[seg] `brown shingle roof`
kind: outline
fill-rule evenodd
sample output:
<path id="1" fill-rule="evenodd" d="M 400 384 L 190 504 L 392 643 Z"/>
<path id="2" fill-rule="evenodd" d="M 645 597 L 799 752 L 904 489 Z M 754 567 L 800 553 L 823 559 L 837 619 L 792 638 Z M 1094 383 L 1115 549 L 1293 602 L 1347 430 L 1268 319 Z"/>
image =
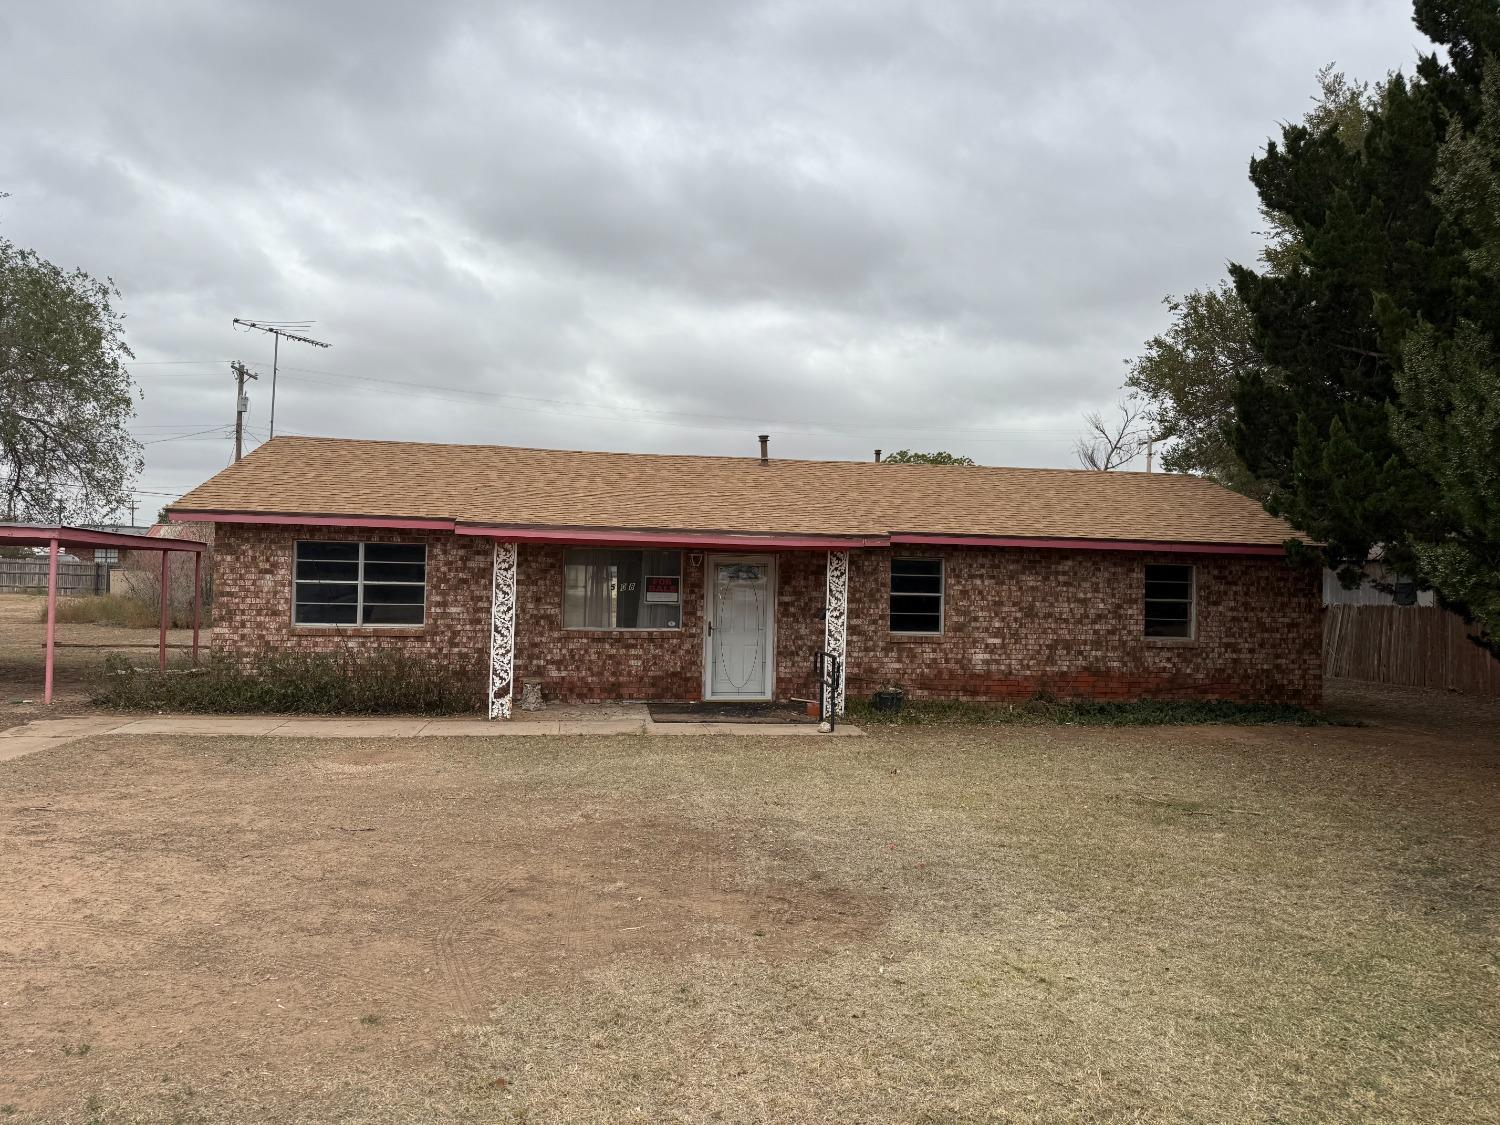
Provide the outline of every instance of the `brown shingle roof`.
<path id="1" fill-rule="evenodd" d="M 1201 478 L 1183 475 L 984 467 L 953 467 L 775 459 L 633 454 L 294 437 L 272 439 L 171 506 L 180 512 L 440 519 L 488 525 L 809 535 L 880 535 L 906 533 L 1259 545 L 1279 544 L 1295 533 L 1253 501 Z"/>

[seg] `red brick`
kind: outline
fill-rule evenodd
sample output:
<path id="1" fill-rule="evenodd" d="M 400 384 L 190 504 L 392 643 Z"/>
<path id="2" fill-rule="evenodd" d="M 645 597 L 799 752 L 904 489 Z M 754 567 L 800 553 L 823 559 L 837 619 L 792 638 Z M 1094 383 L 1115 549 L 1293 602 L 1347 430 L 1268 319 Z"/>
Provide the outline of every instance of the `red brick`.
<path id="1" fill-rule="evenodd" d="M 925 552 L 946 558 L 944 633 L 935 639 L 892 636 L 887 626 L 890 550 L 856 550 L 851 557 L 847 680 L 850 693 L 865 694 L 887 683 L 899 684 L 914 699 L 1018 700 L 1038 694 L 1118 699 L 1161 697 L 1319 702 L 1321 694 L 1321 618 L 1318 576 L 1274 558 L 1020 549 L 955 549 Z M 447 664 L 474 680 L 477 703 L 487 682 L 492 544 L 487 540 L 444 533 L 353 532 L 330 529 L 220 524 L 215 551 L 215 648 L 243 661 L 268 648 L 383 650 Z M 547 697 L 576 701 L 632 699 L 697 700 L 702 694 L 704 558 L 700 552 L 684 552 L 682 629 L 651 631 L 576 631 L 561 628 L 563 547 L 521 545 L 518 556 L 517 683 L 540 682 Z M 422 541 L 429 545 L 428 625 L 410 630 L 302 630 L 291 626 L 291 556 L 296 538 Z M 812 660 L 824 644 L 825 555 L 799 551 L 778 556 L 776 697 L 813 696 Z M 1186 562 L 1197 566 L 1198 636 L 1191 642 L 1153 642 L 1143 637 L 1142 568 L 1148 562 Z"/>

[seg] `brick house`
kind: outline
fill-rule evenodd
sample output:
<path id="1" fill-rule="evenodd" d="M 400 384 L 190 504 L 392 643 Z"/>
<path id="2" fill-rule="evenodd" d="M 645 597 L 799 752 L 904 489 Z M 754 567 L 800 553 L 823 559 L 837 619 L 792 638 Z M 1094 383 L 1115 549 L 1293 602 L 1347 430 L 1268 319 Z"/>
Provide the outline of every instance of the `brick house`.
<path id="1" fill-rule="evenodd" d="M 493 447 L 278 437 L 185 496 L 170 509 L 175 520 L 214 523 L 214 648 L 247 664 L 266 649 L 379 649 L 448 666 L 472 679 L 493 717 L 507 717 L 522 686 L 538 683 L 548 700 L 783 700 L 813 696 L 817 652 L 839 655 L 848 692 L 898 685 L 912 698 L 1019 699 L 1039 694 L 1112 699 L 1201 698 L 1319 703 L 1321 696 L 1320 575 L 1288 564 L 1282 544 L 1295 533 L 1251 501 L 1203 479 L 1178 475 L 599 453 Z"/>

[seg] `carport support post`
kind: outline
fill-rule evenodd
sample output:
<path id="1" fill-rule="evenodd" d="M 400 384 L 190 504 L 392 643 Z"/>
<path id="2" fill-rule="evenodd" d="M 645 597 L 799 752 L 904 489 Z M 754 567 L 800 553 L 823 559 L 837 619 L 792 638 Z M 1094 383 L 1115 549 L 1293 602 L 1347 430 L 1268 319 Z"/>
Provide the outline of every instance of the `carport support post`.
<path id="1" fill-rule="evenodd" d="M 200 615 L 201 585 L 201 567 L 202 555 L 201 551 L 194 551 L 193 595 L 192 624 L 193 631 L 192 648 L 192 663 L 197 664 L 199 656 Z"/>
<path id="2" fill-rule="evenodd" d="M 166 636 L 168 627 L 170 606 L 169 573 L 169 551 L 161 550 L 161 574 L 160 593 L 161 607 L 159 641 L 159 670 L 164 672 L 166 668 Z"/>
<path id="3" fill-rule="evenodd" d="M 44 704 L 51 705 L 53 691 L 57 596 L 59 540 L 54 536 L 49 543 L 49 569 L 44 683 Z"/>

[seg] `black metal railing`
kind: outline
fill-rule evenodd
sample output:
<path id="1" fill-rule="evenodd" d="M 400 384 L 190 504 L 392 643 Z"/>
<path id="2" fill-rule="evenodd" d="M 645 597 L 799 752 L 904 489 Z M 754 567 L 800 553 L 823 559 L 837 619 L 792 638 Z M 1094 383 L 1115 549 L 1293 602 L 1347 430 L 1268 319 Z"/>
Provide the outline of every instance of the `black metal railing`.
<path id="1" fill-rule="evenodd" d="M 841 663 L 840 657 L 833 653 L 825 650 L 816 654 L 814 659 L 815 671 L 818 681 L 819 723 L 827 723 L 831 732 L 836 727 Z"/>

